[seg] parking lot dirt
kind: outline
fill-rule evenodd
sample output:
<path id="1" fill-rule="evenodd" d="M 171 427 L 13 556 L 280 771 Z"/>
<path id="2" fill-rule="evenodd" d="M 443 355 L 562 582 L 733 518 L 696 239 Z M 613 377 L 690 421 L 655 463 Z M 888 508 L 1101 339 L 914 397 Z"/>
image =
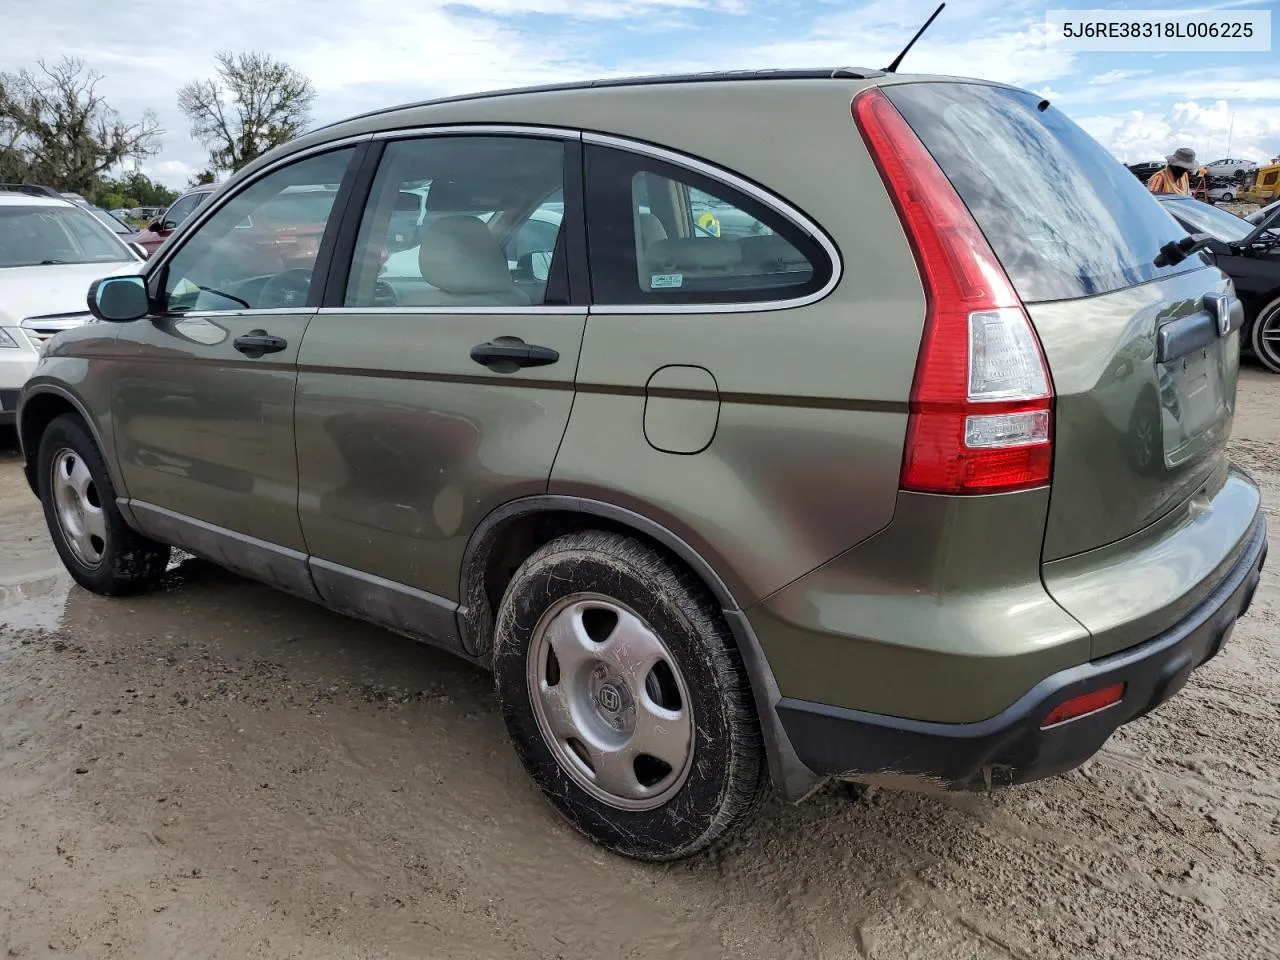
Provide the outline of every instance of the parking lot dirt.
<path id="1" fill-rule="evenodd" d="M 838 786 L 798 806 L 775 803 L 728 848 L 677 865 L 643 866 L 602 853 L 560 821 L 526 778 L 505 738 L 487 675 L 454 659 L 192 561 L 177 566 L 160 592 L 111 602 L 74 588 L 61 571 L 10 440 L 0 456 L 0 957 L 197 958 L 764 958 L 771 960 L 1072 958 L 1275 958 L 1280 956 L 1280 586 L 1274 561 L 1232 641 L 1173 701 L 1119 732 L 1093 761 L 1066 777 L 992 794 L 926 796 Z M 1232 451 L 1264 484 L 1274 537 L 1280 532 L 1280 380 L 1249 368 L 1243 376 Z"/>

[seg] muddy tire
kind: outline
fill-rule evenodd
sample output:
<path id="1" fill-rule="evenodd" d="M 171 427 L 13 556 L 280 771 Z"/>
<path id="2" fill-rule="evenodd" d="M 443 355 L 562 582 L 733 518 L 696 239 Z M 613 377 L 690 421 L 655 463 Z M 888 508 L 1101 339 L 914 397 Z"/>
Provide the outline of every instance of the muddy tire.
<path id="1" fill-rule="evenodd" d="M 494 663 L 497 694 L 511 739 L 525 768 L 558 811 L 581 832 L 616 853 L 643 860 L 672 860 L 698 853 L 741 826 L 756 809 L 768 785 L 764 753 L 749 684 L 731 633 L 700 583 L 637 539 L 589 530 L 561 537 L 540 548 L 518 569 L 500 605 L 496 621 Z"/>
<path id="2" fill-rule="evenodd" d="M 100 595 L 125 595 L 140 592 L 154 585 L 165 573 L 171 549 L 142 536 L 127 526 L 116 504 L 116 494 L 99 448 L 79 417 L 68 413 L 50 423 L 41 438 L 37 455 L 37 475 L 38 489 L 50 535 L 66 567 L 78 584 Z"/>

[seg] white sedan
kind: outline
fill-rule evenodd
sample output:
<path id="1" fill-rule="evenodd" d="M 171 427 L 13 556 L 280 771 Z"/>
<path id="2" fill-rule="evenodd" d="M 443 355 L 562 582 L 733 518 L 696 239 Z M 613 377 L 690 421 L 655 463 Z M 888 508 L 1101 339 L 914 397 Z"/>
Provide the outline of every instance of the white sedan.
<path id="1" fill-rule="evenodd" d="M 14 423 L 19 390 L 33 371 L 43 347 L 58 331 L 88 322 L 87 291 L 93 281 L 108 275 L 137 273 L 144 258 L 85 208 L 38 188 L 0 188 L 0 426 Z"/>

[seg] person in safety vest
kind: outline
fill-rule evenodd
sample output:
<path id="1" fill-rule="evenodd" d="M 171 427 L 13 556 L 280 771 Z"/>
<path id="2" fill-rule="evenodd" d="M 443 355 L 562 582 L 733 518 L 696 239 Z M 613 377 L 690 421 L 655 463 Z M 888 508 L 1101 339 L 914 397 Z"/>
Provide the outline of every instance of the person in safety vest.
<path id="1" fill-rule="evenodd" d="M 1148 189 L 1152 193 L 1191 195 L 1190 179 L 1193 172 L 1199 169 L 1194 151 L 1186 147 L 1181 147 L 1167 157 L 1166 166 L 1151 177 L 1148 183 Z"/>

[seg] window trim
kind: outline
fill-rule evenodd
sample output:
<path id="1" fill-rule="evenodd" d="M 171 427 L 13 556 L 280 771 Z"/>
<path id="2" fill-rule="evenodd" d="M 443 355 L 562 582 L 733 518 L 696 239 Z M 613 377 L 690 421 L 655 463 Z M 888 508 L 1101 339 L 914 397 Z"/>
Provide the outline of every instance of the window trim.
<path id="1" fill-rule="evenodd" d="M 632 304 L 592 304 L 590 313 L 609 315 L 733 313 L 755 313 L 799 308 L 819 302 L 835 289 L 843 275 L 843 260 L 835 243 L 825 231 L 796 207 L 755 183 L 727 170 L 691 156 L 639 140 L 587 131 L 583 133 L 584 147 L 594 145 L 652 158 L 678 169 L 685 169 L 715 183 L 719 183 L 754 200 L 789 222 L 816 243 L 827 257 L 831 274 L 821 288 L 800 296 L 756 301 L 685 303 L 681 304 L 638 301 Z"/>
<path id="2" fill-rule="evenodd" d="M 534 125 L 481 123 L 453 123 L 444 125 L 383 130 L 370 134 L 371 144 L 362 160 L 336 240 L 320 315 L 390 315 L 403 314 L 436 315 L 584 315 L 590 307 L 590 288 L 587 259 L 583 165 L 582 131 L 568 128 Z M 564 213 L 562 225 L 567 259 L 571 304 L 500 306 L 346 306 L 345 296 L 360 226 L 371 196 L 374 180 L 388 142 L 441 136 L 514 137 L 564 141 L 565 149 L 563 173 Z"/>
<path id="3" fill-rule="evenodd" d="M 356 147 L 333 202 L 335 207 L 342 201 L 354 182 L 353 172 L 358 171 L 372 134 L 363 134 L 320 144 L 288 154 L 266 165 L 225 192 L 215 191 L 210 200 L 199 205 L 171 235 L 162 253 L 150 259 L 142 273 L 152 307 L 149 317 L 207 318 L 300 313 L 299 308 L 266 308 L 188 311 L 176 315 L 157 309 L 171 260 L 179 253 L 197 230 L 228 203 L 269 175 L 289 165 L 315 156 Z M 337 231 L 337 220 L 331 216 L 319 245 L 308 302 L 300 310 L 315 310 L 332 266 L 333 237 Z"/>

